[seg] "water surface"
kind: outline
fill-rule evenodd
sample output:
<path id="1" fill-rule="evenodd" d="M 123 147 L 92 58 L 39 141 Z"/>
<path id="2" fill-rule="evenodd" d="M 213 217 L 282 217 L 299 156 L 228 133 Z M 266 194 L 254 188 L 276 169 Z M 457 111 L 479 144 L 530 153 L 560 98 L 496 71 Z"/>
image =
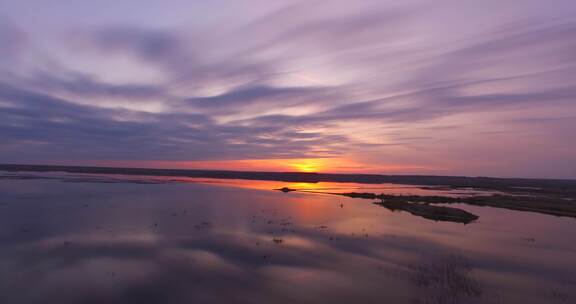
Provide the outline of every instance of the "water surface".
<path id="1" fill-rule="evenodd" d="M 319 193 L 301 192 L 282 193 L 272 190 L 283 186 L 317 192 L 379 192 L 397 194 L 418 194 L 467 195 L 474 191 L 423 188 L 405 185 L 373 185 L 326 183 L 309 184 L 255 181 L 76 175 L 70 174 L 11 174 L 2 174 L 0 185 L 0 303 L 367 303 L 575 303 L 576 291 L 576 220 L 534 213 L 461 205 L 456 206 L 480 216 L 479 220 L 468 225 L 427 220 L 402 212 L 392 212 L 369 201 Z"/>

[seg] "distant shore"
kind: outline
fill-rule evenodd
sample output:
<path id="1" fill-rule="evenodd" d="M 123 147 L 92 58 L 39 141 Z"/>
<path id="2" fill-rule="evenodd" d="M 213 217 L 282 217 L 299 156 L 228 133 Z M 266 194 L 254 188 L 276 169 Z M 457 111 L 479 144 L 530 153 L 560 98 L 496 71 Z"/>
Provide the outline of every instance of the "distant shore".
<path id="1" fill-rule="evenodd" d="M 215 170 L 163 169 L 71 166 L 0 164 L 0 171 L 11 172 L 54 172 L 113 175 L 182 177 L 227 179 L 260 180 L 291 182 L 304 182 L 308 183 L 329 182 L 375 184 L 391 183 L 395 184 L 416 185 L 422 188 L 443 189 L 477 189 L 495 191 L 490 195 L 480 195 L 456 198 L 445 196 L 391 195 L 372 193 L 328 193 L 356 198 L 378 200 L 377 204 L 392 210 L 402 210 L 429 219 L 468 223 L 478 219 L 476 215 L 457 208 L 432 205 L 461 203 L 479 206 L 487 206 L 522 211 L 528 211 L 559 216 L 566 216 L 576 218 L 576 180 L 509 178 L 447 176 L 387 175 L 363 174 L 339 174 L 317 173 L 280 172 L 219 171 Z M 288 192 L 297 191 L 286 187 L 278 190 Z"/>
<path id="2" fill-rule="evenodd" d="M 508 178 L 480 177 L 451 176 L 413 175 L 348 174 L 289 172 L 232 171 L 218 170 L 168 169 L 132 168 L 110 167 L 77 166 L 34 165 L 22 164 L 0 164 L 0 171 L 19 172 L 58 172 L 96 174 L 110 174 L 185 177 L 229 179 L 260 180 L 315 183 L 322 182 L 332 182 L 378 184 L 386 183 L 428 186 L 440 186 L 454 188 L 470 188 L 512 191 L 518 191 L 529 190 L 533 192 L 553 194 L 572 194 L 576 197 L 576 180 L 552 179 Z"/>

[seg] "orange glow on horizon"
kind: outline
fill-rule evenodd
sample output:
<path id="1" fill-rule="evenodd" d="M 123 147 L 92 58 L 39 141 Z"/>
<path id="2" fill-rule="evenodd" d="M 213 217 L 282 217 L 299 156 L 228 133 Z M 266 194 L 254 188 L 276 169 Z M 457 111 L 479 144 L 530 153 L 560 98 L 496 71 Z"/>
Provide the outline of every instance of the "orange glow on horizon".
<path id="1" fill-rule="evenodd" d="M 323 171 L 321 170 L 325 168 L 325 162 L 327 162 L 323 159 L 297 159 L 299 160 L 294 160 L 289 162 L 289 166 L 295 169 L 296 171 L 301 172 L 318 172 Z"/>
<path id="2" fill-rule="evenodd" d="M 345 164 L 351 165 L 353 164 L 360 168 L 356 164 L 344 159 L 328 158 L 308 158 L 304 159 L 259 159 L 237 160 L 217 160 L 195 161 L 160 161 L 130 162 L 114 161 L 98 162 L 101 166 L 127 166 L 153 168 L 180 169 L 193 169 L 245 171 L 266 171 L 289 172 L 319 172 L 342 171 L 338 166 Z M 342 170 L 346 172 L 351 170 Z"/>
<path id="3" fill-rule="evenodd" d="M 346 159 L 338 158 L 299 158 L 297 159 L 264 159 L 242 160 L 201 161 L 169 162 L 154 162 L 157 167 L 168 168 L 166 167 L 175 168 L 206 169 L 227 170 L 250 171 L 267 171 L 290 172 L 303 172 L 307 173 L 324 172 L 359 172 L 366 171 L 368 167 L 359 165 L 359 164 Z M 175 166 L 176 162 L 179 165 Z"/>
<path id="4" fill-rule="evenodd" d="M 337 173 L 374 173 L 379 174 L 412 172 L 416 170 L 421 171 L 437 171 L 439 168 L 431 168 L 398 164 L 367 164 L 344 158 L 292 158 L 290 159 L 257 159 L 233 160 L 180 161 L 90 161 L 90 164 L 98 166 L 127 167 L 170 169 L 224 170 L 235 171 L 267 171 L 274 172 Z"/>

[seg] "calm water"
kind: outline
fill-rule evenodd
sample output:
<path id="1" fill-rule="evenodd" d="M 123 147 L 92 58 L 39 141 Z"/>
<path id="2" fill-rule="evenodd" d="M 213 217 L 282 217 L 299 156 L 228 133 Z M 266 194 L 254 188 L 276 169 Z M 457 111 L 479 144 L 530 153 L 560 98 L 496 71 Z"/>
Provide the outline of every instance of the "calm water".
<path id="1" fill-rule="evenodd" d="M 167 179 L 128 178 L 54 174 L 38 178 L 17 179 L 23 175 L 3 174 L 0 183 L 0 303 L 395 303 L 576 303 L 576 219 L 481 207 L 457 206 L 481 216 L 478 221 L 468 225 L 431 221 L 405 213 L 393 212 L 365 200 L 315 193 L 285 193 L 269 190 L 283 186 L 316 191 L 338 192 L 359 189 L 370 192 L 467 195 L 467 191 L 427 190 L 402 185 L 316 184 L 287 184 L 275 182 L 196 180 L 174 183 Z"/>

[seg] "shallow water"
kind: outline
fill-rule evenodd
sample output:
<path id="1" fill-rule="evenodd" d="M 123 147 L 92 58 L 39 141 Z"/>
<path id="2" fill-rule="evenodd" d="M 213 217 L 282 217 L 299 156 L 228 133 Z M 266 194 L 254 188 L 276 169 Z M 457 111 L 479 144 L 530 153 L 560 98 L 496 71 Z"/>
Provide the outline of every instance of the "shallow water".
<path id="1" fill-rule="evenodd" d="M 0 303 L 359 303 L 575 303 L 576 297 L 576 220 L 533 213 L 460 205 L 464 209 L 480 216 L 479 220 L 468 225 L 432 221 L 401 212 L 392 212 L 367 200 L 315 193 L 271 191 L 284 186 L 315 191 L 338 192 L 343 191 L 458 195 L 462 192 L 443 189 L 422 189 L 415 186 L 342 184 L 331 183 L 299 184 L 278 182 L 118 177 L 59 174 L 25 175 L 11 174 L 0 181 Z"/>

